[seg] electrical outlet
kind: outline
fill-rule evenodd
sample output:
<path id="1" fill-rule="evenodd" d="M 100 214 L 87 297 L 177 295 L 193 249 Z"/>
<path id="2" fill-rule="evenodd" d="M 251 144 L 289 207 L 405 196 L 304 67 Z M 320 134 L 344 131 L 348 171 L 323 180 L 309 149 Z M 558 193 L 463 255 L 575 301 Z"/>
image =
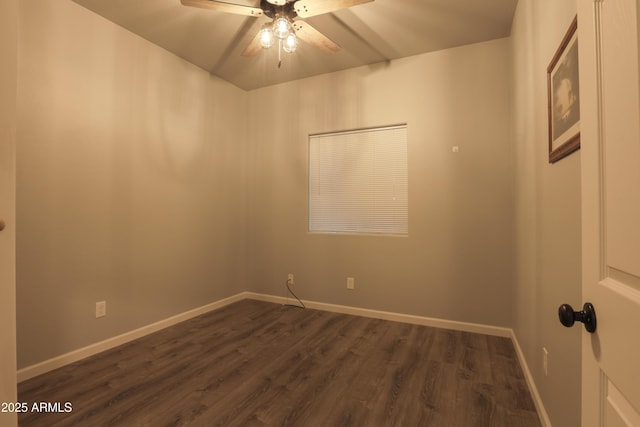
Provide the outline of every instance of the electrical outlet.
<path id="1" fill-rule="evenodd" d="M 548 352 L 546 348 L 544 346 L 543 348 L 543 367 L 544 375 L 547 376 L 548 376 Z"/>
<path id="2" fill-rule="evenodd" d="M 294 275 L 291 273 L 289 273 L 288 276 L 287 281 L 289 285 L 294 285 Z"/>
<path id="3" fill-rule="evenodd" d="M 354 278 L 350 277 L 348 277 L 347 280 L 347 289 L 354 289 L 355 284 L 354 283 Z"/>
<path id="4" fill-rule="evenodd" d="M 95 309 L 95 314 L 96 318 L 102 317 L 106 316 L 106 301 L 102 301 L 100 302 L 96 302 Z"/>

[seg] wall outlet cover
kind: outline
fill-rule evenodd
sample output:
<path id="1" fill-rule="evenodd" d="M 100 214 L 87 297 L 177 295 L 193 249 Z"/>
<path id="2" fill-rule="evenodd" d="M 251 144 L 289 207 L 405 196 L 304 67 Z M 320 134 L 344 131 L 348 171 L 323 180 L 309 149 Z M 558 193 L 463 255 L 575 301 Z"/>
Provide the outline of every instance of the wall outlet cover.
<path id="1" fill-rule="evenodd" d="M 106 301 L 99 301 L 101 302 L 96 302 L 95 309 L 95 314 L 96 318 L 102 317 L 106 316 Z"/>

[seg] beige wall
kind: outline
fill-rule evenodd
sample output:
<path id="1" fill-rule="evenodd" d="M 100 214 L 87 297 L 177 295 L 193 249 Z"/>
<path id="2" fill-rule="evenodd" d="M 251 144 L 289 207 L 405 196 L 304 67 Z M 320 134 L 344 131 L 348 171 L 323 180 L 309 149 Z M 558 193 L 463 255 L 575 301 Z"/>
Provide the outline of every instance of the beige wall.
<path id="1" fill-rule="evenodd" d="M 560 325 L 557 316 L 557 307 L 564 302 L 581 307 L 580 161 L 580 151 L 552 165 L 548 163 L 547 140 L 547 116 L 546 69 L 576 12 L 575 0 L 520 0 L 513 25 L 511 45 L 514 81 L 513 102 L 513 142 L 515 149 L 516 185 L 516 211 L 514 328 L 553 426 L 580 426 L 580 398 L 581 382 L 580 344 L 581 328 L 566 329 Z M 542 367 L 543 346 L 549 351 L 549 375 L 545 376 Z"/>
<path id="2" fill-rule="evenodd" d="M 0 4 L 0 219 L 6 223 L 6 228 L 0 232 L 0 402 L 16 402 L 16 318 L 15 295 L 16 286 L 15 263 L 15 166 L 16 120 L 17 57 L 18 21 L 18 0 L 3 0 Z M 11 426 L 17 424 L 17 418 L 14 414 L 0 413 L 0 425 Z"/>
<path id="3" fill-rule="evenodd" d="M 509 139 L 509 40 L 502 39 L 306 79 L 250 92 L 249 205 L 250 290 L 283 296 L 287 273 L 295 273 L 297 294 L 304 299 L 455 320 L 506 326 L 511 325 L 511 299 L 513 220 L 512 150 Z M 409 238 L 308 234 L 307 229 L 307 182 L 308 134 L 392 124 L 407 123 L 409 138 Z M 346 276 L 355 277 L 355 290 L 346 290 Z M 453 154 L 452 146 L 459 146 L 459 153 Z"/>
<path id="4" fill-rule="evenodd" d="M 20 3 L 17 209 L 18 223 L 17 298 L 19 367 L 23 367 L 232 295 L 245 288 L 246 226 L 245 155 L 246 93 L 105 20 L 70 1 L 30 1 Z M 107 317 L 95 319 L 95 301 L 107 300 Z"/>

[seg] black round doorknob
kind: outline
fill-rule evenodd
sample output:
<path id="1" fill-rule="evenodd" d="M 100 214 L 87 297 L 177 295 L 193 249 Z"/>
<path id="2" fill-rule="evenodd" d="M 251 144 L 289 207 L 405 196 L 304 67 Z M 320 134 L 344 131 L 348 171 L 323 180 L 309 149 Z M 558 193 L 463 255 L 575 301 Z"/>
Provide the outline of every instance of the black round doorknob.
<path id="1" fill-rule="evenodd" d="M 559 307 L 558 312 L 560 322 L 566 327 L 572 327 L 576 321 L 583 323 L 586 330 L 590 333 L 595 332 L 597 326 L 595 309 L 591 303 L 588 302 L 583 305 L 583 310 L 577 312 L 568 304 L 563 304 Z"/>

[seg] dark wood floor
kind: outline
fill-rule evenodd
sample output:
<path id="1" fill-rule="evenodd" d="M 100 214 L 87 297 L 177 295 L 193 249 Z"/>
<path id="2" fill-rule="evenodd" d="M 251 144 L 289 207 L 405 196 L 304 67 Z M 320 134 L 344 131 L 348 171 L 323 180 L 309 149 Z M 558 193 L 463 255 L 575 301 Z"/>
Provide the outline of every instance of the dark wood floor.
<path id="1" fill-rule="evenodd" d="M 305 309 L 304 310 L 251 300 L 245 300 L 19 384 L 19 401 L 28 402 L 71 402 L 72 413 L 23 413 L 18 417 L 22 426 L 296 426 L 510 426 L 541 426 L 510 339 Z"/>

